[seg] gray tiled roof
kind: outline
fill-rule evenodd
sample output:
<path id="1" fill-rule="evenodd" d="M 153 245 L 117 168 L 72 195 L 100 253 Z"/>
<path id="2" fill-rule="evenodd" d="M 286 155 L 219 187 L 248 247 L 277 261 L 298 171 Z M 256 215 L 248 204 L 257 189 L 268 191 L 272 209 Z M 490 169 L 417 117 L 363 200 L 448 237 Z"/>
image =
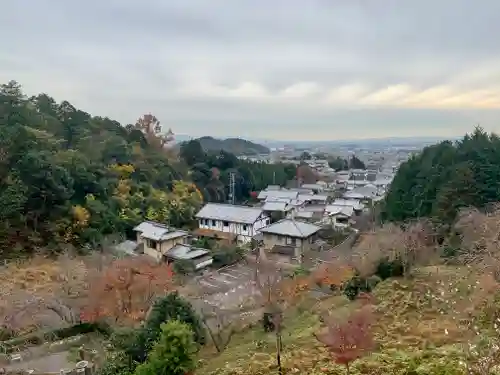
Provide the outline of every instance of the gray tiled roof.
<path id="1" fill-rule="evenodd" d="M 296 191 L 292 191 L 286 190 L 280 189 L 282 190 L 264 190 L 259 193 L 258 198 L 259 199 L 267 199 L 268 197 L 279 198 L 285 198 L 296 199 L 299 193 Z"/>
<path id="2" fill-rule="evenodd" d="M 260 231 L 264 233 L 268 233 L 300 238 L 307 238 L 319 231 L 322 228 L 316 225 L 315 225 L 292 219 L 284 219 L 261 229 Z"/>
<path id="3" fill-rule="evenodd" d="M 364 205 L 357 200 L 353 199 L 335 199 L 332 205 L 339 206 L 349 206 L 353 207 L 354 210 L 362 210 L 364 207 Z"/>
<path id="4" fill-rule="evenodd" d="M 184 231 L 174 229 L 162 224 L 154 222 L 149 221 L 145 221 L 140 224 L 134 228 L 134 231 L 140 232 L 142 237 L 150 239 L 157 241 L 163 241 L 188 235 L 188 233 Z"/>
<path id="5" fill-rule="evenodd" d="M 309 201 L 322 201 L 326 202 L 328 200 L 328 196 L 326 195 L 321 195 L 317 194 L 313 195 L 307 195 L 299 194 L 298 199 L 298 200 Z"/>
<path id="6" fill-rule="evenodd" d="M 283 211 L 281 212 L 287 211 L 289 210 L 288 203 L 284 202 L 274 202 L 270 201 L 272 202 L 267 202 L 262 206 L 262 210 L 267 211 Z"/>
<path id="7" fill-rule="evenodd" d="M 226 204 L 212 203 L 207 203 L 196 215 L 197 218 L 201 218 L 226 221 L 236 223 L 252 224 L 256 222 L 259 217 L 263 212 L 262 208 L 249 207 Z"/>
<path id="8" fill-rule="evenodd" d="M 315 190 L 319 189 L 323 189 L 324 187 L 323 185 L 317 184 L 303 184 L 300 186 L 304 189 Z"/>
<path id="9" fill-rule="evenodd" d="M 308 219 L 313 218 L 314 214 L 314 211 L 297 211 L 295 214 L 296 217 L 299 218 L 306 218 Z"/>
<path id="10" fill-rule="evenodd" d="M 290 203 L 291 199 L 289 198 L 282 198 L 269 196 L 265 199 L 265 203 L 270 202 Z"/>
<path id="11" fill-rule="evenodd" d="M 369 198 L 377 195 L 377 188 L 374 186 L 366 186 L 362 187 L 359 187 L 352 190 L 353 193 L 363 194 L 364 196 Z"/>
<path id="12" fill-rule="evenodd" d="M 210 253 L 211 252 L 205 249 L 192 247 L 182 244 L 178 244 L 167 252 L 165 255 L 168 257 L 176 259 L 186 259 L 184 260 L 194 259 L 199 257 Z"/>
<path id="13" fill-rule="evenodd" d="M 338 205 L 330 205 L 328 206 L 327 206 L 325 211 L 328 212 L 329 215 L 333 215 L 342 214 L 346 216 L 351 217 L 353 214 L 353 208 L 352 206 Z"/>

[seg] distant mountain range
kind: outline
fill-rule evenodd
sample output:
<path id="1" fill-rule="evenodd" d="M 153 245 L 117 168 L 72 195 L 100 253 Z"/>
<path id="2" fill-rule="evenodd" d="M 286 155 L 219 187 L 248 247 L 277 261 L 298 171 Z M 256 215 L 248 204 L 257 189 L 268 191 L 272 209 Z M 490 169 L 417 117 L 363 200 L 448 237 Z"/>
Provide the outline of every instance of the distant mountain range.
<path id="1" fill-rule="evenodd" d="M 222 150 L 231 153 L 235 155 L 247 155 L 266 154 L 270 152 L 269 148 L 257 143 L 247 140 L 239 138 L 233 138 L 219 139 L 208 136 L 206 136 L 199 138 L 194 138 L 199 141 L 204 151 L 212 152 L 216 152 Z"/>
<path id="2" fill-rule="evenodd" d="M 287 145 L 293 146 L 299 148 L 330 146 L 342 147 L 348 145 L 371 146 L 380 146 L 384 145 L 391 146 L 406 146 L 437 143 L 447 139 L 454 141 L 459 139 L 459 137 L 394 137 L 382 138 L 362 139 L 319 141 L 285 141 L 264 139 L 250 138 L 246 140 L 238 138 L 222 138 L 204 137 L 198 138 L 186 135 L 176 135 L 177 142 L 181 142 L 193 139 L 199 139 L 206 144 L 201 146 L 210 149 L 229 149 L 250 150 L 255 149 L 259 151 L 249 153 L 268 153 L 270 148 L 278 148 Z M 244 146 L 245 142 L 249 143 Z"/>

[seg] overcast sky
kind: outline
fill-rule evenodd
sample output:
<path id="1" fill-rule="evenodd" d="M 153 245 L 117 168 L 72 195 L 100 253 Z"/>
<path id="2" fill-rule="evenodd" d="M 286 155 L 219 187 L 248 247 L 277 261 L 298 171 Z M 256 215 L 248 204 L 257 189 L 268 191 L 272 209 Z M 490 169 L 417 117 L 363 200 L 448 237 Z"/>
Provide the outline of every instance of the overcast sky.
<path id="1" fill-rule="evenodd" d="M 65 99 L 91 114 L 111 117 L 125 124 L 134 122 L 143 113 L 154 113 L 166 128 L 170 127 L 178 134 L 249 137 L 288 140 L 350 139 L 392 136 L 456 136 L 471 130 L 477 123 L 491 131 L 500 131 L 500 0 L 437 0 L 88 0 L 84 1 L 52 0 L 5 0 L 0 3 L 0 81 L 18 80 L 28 95 L 45 91 L 59 101 Z"/>

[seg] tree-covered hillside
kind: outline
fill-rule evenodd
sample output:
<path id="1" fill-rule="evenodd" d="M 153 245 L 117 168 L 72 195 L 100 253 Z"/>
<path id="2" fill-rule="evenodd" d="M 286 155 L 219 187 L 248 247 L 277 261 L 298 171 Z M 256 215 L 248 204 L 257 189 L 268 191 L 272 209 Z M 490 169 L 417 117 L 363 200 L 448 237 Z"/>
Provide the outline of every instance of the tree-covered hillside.
<path id="1" fill-rule="evenodd" d="M 205 152 L 216 152 L 223 151 L 237 155 L 245 155 L 266 154 L 270 152 L 270 149 L 264 146 L 244 139 L 238 138 L 217 139 L 209 136 L 205 136 L 197 139 L 200 143 L 202 147 Z"/>
<path id="2" fill-rule="evenodd" d="M 296 175 L 296 166 L 287 164 L 271 164 L 239 160 L 235 155 L 222 150 L 211 152 L 205 152 L 198 140 L 192 140 L 181 145 L 180 156 L 188 165 L 190 169 L 189 173 L 192 180 L 198 187 L 207 201 L 223 202 L 228 200 L 229 196 L 230 174 L 234 172 L 235 180 L 235 202 L 242 202 L 250 198 L 252 192 L 261 190 L 272 184 L 283 186 Z"/>
<path id="3" fill-rule="evenodd" d="M 155 138 L 154 133 L 144 133 L 136 126 L 123 127 L 115 121 L 106 118 L 96 117 L 77 109 L 68 102 L 57 103 L 45 93 L 27 98 L 17 83 L 13 81 L 0 87 L 0 249 L 3 257 L 12 256 L 19 252 L 49 248 L 53 250 L 69 244 L 79 247 L 86 244 L 97 245 L 107 235 L 129 233 L 131 228 L 146 217 L 180 226 L 190 223 L 193 213 L 201 204 L 201 195 L 194 185 L 182 181 L 186 173 L 161 147 L 161 141 Z M 152 119 L 145 116 L 146 122 Z"/>
<path id="4" fill-rule="evenodd" d="M 406 163 L 402 164 L 392 184 L 388 194 L 383 212 L 383 218 L 390 221 L 400 221 L 422 217 L 433 217 L 446 223 L 451 222 L 461 208 L 472 206 L 482 208 L 491 203 L 500 201 L 500 138 L 494 134 L 488 134 L 478 127 L 473 133 L 454 143 L 447 141 L 425 148 L 423 152 L 409 159 Z"/>
<path id="5" fill-rule="evenodd" d="M 230 171 L 235 173 L 236 185 L 236 201 L 243 201 L 249 198 L 251 192 L 273 183 L 283 185 L 296 174 L 293 166 L 273 165 L 240 161 L 232 154 L 223 151 L 206 154 L 201 148 L 199 142 L 189 142 L 180 157 L 172 150 L 163 146 L 169 141 L 162 136 L 159 121 L 152 115 L 144 115 L 136 124 L 124 126 L 108 118 L 96 117 L 76 108 L 67 101 L 59 103 L 45 93 L 27 98 L 18 83 L 13 81 L 0 87 L 0 258 L 37 250 L 57 251 L 68 246 L 96 248 L 107 236 L 132 235 L 132 228 L 146 218 L 179 227 L 192 226 L 194 214 L 204 201 L 228 201 Z"/>

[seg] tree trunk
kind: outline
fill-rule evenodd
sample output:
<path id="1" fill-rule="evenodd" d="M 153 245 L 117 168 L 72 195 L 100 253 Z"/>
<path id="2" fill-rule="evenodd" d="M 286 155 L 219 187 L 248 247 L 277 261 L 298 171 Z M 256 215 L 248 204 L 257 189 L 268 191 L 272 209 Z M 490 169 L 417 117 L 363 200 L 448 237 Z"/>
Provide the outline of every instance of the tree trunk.
<path id="1" fill-rule="evenodd" d="M 281 340 L 281 335 L 278 329 L 276 332 L 276 339 L 277 355 L 276 360 L 277 358 L 278 373 L 279 375 L 283 375 L 283 372 L 281 364 L 281 355 L 280 357 L 281 351 L 281 345 L 282 347 Z"/>
<path id="2" fill-rule="evenodd" d="M 348 375 L 352 374 L 350 372 L 350 367 L 349 363 L 346 363 L 346 371 L 347 375 Z"/>
<path id="3" fill-rule="evenodd" d="M 213 343 L 218 353 L 221 353 L 222 350 L 219 345 L 218 340 L 218 339 L 214 334 L 211 328 L 205 323 L 206 326 Z"/>

